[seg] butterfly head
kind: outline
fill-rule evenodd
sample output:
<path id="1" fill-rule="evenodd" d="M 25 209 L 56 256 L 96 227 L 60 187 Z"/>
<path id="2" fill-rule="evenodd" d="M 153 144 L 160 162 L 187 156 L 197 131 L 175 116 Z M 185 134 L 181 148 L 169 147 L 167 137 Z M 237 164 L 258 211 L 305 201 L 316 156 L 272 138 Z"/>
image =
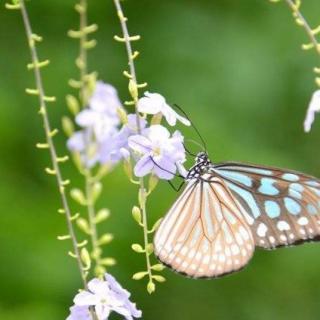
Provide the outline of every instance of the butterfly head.
<path id="1" fill-rule="evenodd" d="M 211 163 L 208 156 L 206 152 L 199 152 L 196 157 L 195 160 L 195 164 L 190 169 L 186 178 L 187 180 L 196 178 L 196 179 L 200 177 L 203 174 L 207 172 L 210 167 Z"/>
<path id="2" fill-rule="evenodd" d="M 195 163 L 198 164 L 210 164 L 210 161 L 208 156 L 207 153 L 202 151 L 203 152 L 199 152 L 195 158 Z"/>

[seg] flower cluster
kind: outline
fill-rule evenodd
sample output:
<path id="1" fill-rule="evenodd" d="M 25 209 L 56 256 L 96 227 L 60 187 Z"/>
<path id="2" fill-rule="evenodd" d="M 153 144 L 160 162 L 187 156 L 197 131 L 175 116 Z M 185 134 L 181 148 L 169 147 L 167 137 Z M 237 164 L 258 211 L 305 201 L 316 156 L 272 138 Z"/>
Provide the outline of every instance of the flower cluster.
<path id="1" fill-rule="evenodd" d="M 97 163 L 104 164 L 115 164 L 123 158 L 128 159 L 132 157 L 136 162 L 134 173 L 138 178 L 152 173 L 161 179 L 169 180 L 173 178 L 177 170 L 185 161 L 185 152 L 183 144 L 183 136 L 178 130 L 171 134 L 162 124 L 148 125 L 147 115 L 163 116 L 171 127 L 179 121 L 187 126 L 191 123 L 172 109 L 166 102 L 165 98 L 159 94 L 146 92 L 144 97 L 138 100 L 137 109 L 139 115 L 133 114 L 125 114 L 115 88 L 100 81 L 96 85 L 95 91 L 89 100 L 89 106 L 76 116 L 76 123 L 82 128 L 70 137 L 67 144 L 69 149 L 80 154 L 84 165 L 91 167 Z"/>
<path id="2" fill-rule="evenodd" d="M 66 320 L 91 320 L 90 307 L 94 311 L 98 319 L 99 320 L 104 320 L 108 319 L 109 315 L 113 311 L 123 316 L 127 320 L 131 320 L 134 318 L 141 318 L 142 312 L 136 308 L 136 305 L 129 300 L 130 294 L 127 290 L 123 289 L 121 285 L 116 281 L 114 277 L 109 274 L 105 274 L 105 279 L 102 280 L 95 278 L 88 283 L 88 290 L 84 290 L 77 294 L 74 299 L 74 304 L 70 309 L 70 314 Z"/>

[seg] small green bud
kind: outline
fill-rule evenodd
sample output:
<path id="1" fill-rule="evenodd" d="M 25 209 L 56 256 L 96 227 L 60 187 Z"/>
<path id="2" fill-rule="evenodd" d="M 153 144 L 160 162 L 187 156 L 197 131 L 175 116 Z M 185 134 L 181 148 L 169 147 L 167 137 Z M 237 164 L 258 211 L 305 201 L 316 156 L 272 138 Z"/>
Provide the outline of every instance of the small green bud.
<path id="1" fill-rule="evenodd" d="M 161 264 L 156 264 L 152 266 L 151 269 L 157 271 L 163 271 L 165 268 L 165 266 Z"/>
<path id="2" fill-rule="evenodd" d="M 94 270 L 95 274 L 99 277 L 102 277 L 106 272 L 106 268 L 100 265 L 96 265 Z"/>
<path id="3" fill-rule="evenodd" d="M 110 215 L 110 210 L 109 210 L 105 208 L 101 209 L 100 209 L 96 215 L 94 219 L 94 222 L 97 224 L 107 219 Z"/>
<path id="4" fill-rule="evenodd" d="M 88 223 L 86 219 L 82 218 L 78 218 L 76 221 L 76 223 L 80 230 L 81 230 L 85 233 L 89 235 L 91 234 L 90 228 Z"/>
<path id="5" fill-rule="evenodd" d="M 148 231 L 148 233 L 154 233 L 157 229 L 162 221 L 162 218 L 160 218 L 160 219 L 156 221 L 151 229 L 151 230 Z"/>
<path id="6" fill-rule="evenodd" d="M 131 245 L 132 250 L 138 253 L 141 253 L 145 252 L 145 251 L 140 244 L 132 244 L 132 247 Z"/>
<path id="7" fill-rule="evenodd" d="M 148 272 L 137 272 L 139 273 L 135 273 L 132 277 L 133 280 L 141 280 L 142 278 L 148 274 Z"/>
<path id="8" fill-rule="evenodd" d="M 149 281 L 147 285 L 147 290 L 149 294 L 152 294 L 155 290 L 155 284 L 151 281 Z"/>
<path id="9" fill-rule="evenodd" d="M 147 251 L 148 255 L 151 255 L 153 253 L 154 249 L 154 247 L 152 243 L 148 243 L 146 247 L 146 253 Z"/>
<path id="10" fill-rule="evenodd" d="M 75 188 L 71 190 L 70 194 L 73 199 L 80 204 L 84 206 L 85 206 L 87 202 L 83 192 L 79 189 Z"/>
<path id="11" fill-rule="evenodd" d="M 149 179 L 148 188 L 149 189 L 148 192 L 150 193 L 154 190 L 157 185 L 159 181 L 159 178 L 156 176 L 152 174 Z"/>
<path id="12" fill-rule="evenodd" d="M 94 201 L 97 200 L 101 193 L 102 189 L 102 183 L 100 182 L 95 182 L 93 185 L 93 195 Z"/>
<path id="13" fill-rule="evenodd" d="M 126 111 L 121 107 L 117 108 L 117 113 L 120 119 L 122 124 L 124 124 L 128 123 L 128 119 Z"/>
<path id="14" fill-rule="evenodd" d="M 82 248 L 81 250 L 80 257 L 81 255 L 81 260 L 82 260 L 87 270 L 88 269 L 89 269 L 91 265 L 91 260 L 88 250 L 86 248 Z"/>
<path id="15" fill-rule="evenodd" d="M 131 95 L 134 101 L 138 100 L 138 88 L 136 82 L 134 80 L 130 79 L 129 82 L 128 88 Z"/>
<path id="16" fill-rule="evenodd" d="M 100 245 L 104 245 L 109 243 L 113 240 L 114 236 L 112 234 L 108 233 L 105 233 L 107 234 L 102 235 L 98 241 L 99 246 Z"/>
<path id="17" fill-rule="evenodd" d="M 74 115 L 78 114 L 80 109 L 80 106 L 78 101 L 77 98 L 70 94 L 66 96 L 66 103 L 70 112 Z"/>
<path id="18" fill-rule="evenodd" d="M 74 132 L 74 125 L 72 121 L 69 117 L 65 116 L 63 117 L 62 118 L 62 126 L 63 130 L 67 137 L 70 137 Z"/>
<path id="19" fill-rule="evenodd" d="M 141 210 L 136 206 L 135 205 L 132 209 L 132 215 L 134 219 L 138 224 L 142 224 L 142 219 Z"/>
<path id="20" fill-rule="evenodd" d="M 110 258 L 110 257 L 108 258 L 104 258 L 100 260 L 100 263 L 103 265 L 108 266 L 112 266 L 116 264 L 116 260 L 114 258 Z"/>
<path id="21" fill-rule="evenodd" d="M 166 280 L 163 276 L 157 275 L 153 275 L 152 278 L 157 281 L 160 282 L 165 282 Z"/>

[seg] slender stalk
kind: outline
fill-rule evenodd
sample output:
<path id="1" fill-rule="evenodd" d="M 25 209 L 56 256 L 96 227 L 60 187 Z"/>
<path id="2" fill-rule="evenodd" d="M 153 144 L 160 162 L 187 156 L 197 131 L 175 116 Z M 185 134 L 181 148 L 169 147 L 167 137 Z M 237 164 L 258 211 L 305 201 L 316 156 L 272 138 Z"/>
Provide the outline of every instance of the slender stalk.
<path id="1" fill-rule="evenodd" d="M 289 7 L 300 21 L 301 25 L 305 30 L 311 42 L 319 55 L 320 55 L 320 49 L 319 44 L 316 37 L 314 32 L 312 28 L 311 28 L 309 24 L 300 11 L 298 5 L 293 2 L 295 1 L 289 0 L 285 0 L 285 1 Z"/>
<path id="2" fill-rule="evenodd" d="M 80 0 L 79 5 L 80 26 L 79 27 L 80 33 L 81 35 L 79 39 L 79 56 L 77 60 L 77 65 L 80 71 L 79 78 L 80 76 L 80 81 L 79 96 L 82 109 L 83 108 L 87 107 L 89 90 L 88 85 L 88 64 L 87 47 L 88 35 L 85 31 L 88 26 L 87 11 L 87 0 Z M 100 259 L 100 250 L 98 242 L 98 234 L 96 224 L 94 219 L 96 214 L 95 211 L 94 202 L 93 187 L 94 183 L 92 177 L 92 173 L 90 168 L 86 168 L 84 171 L 85 189 L 85 193 L 87 201 L 87 210 L 91 241 L 92 251 L 93 256 L 97 265 L 99 265 Z M 89 146 L 86 151 L 86 155 L 89 160 L 90 154 Z"/>
<path id="3" fill-rule="evenodd" d="M 134 61 L 134 54 L 132 49 L 130 37 L 127 26 L 127 18 L 125 17 L 119 0 L 113 0 L 120 22 L 124 41 L 126 48 L 130 73 L 130 77 L 137 89 L 138 85 Z M 140 208 L 142 212 L 143 232 L 145 251 L 145 256 L 148 274 L 149 278 L 149 282 L 152 282 L 152 273 L 150 259 L 150 253 L 146 249 L 149 243 L 148 230 L 148 224 L 146 208 L 146 198 L 145 183 L 143 178 L 139 178 L 139 193 L 142 194 L 140 204 Z M 135 108 L 135 112 L 137 116 L 137 123 L 138 133 L 141 133 L 141 127 L 139 113 L 137 108 L 138 96 L 133 96 L 133 99 Z"/>
<path id="4" fill-rule="evenodd" d="M 34 72 L 36 85 L 38 92 L 40 106 L 40 110 L 43 120 L 47 143 L 48 143 L 53 169 L 59 188 L 62 203 L 67 222 L 68 231 L 71 237 L 74 252 L 84 287 L 87 289 L 87 285 L 86 276 L 81 258 L 77 240 L 72 222 L 71 212 L 66 195 L 65 190 L 64 183 L 58 162 L 56 150 L 53 141 L 51 128 L 47 112 L 46 98 L 43 85 L 40 69 L 38 66 L 39 61 L 32 30 L 26 7 L 25 6 L 24 0 L 20 0 L 19 2 L 29 46 L 33 65 L 34 65 Z"/>

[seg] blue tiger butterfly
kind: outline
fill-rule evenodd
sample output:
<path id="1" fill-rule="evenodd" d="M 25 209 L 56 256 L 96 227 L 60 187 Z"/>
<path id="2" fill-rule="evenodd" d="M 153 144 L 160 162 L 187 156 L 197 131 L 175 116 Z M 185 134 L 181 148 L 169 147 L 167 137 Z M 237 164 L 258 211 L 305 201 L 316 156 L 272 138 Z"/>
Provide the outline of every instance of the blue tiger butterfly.
<path id="1" fill-rule="evenodd" d="M 206 152 L 199 152 L 194 165 L 189 171 L 185 179 L 187 184 L 183 191 L 162 221 L 155 235 L 154 242 L 155 253 L 161 262 L 177 272 L 193 278 L 216 278 L 240 270 L 248 263 L 252 256 L 256 247 L 267 249 L 272 249 L 284 246 L 289 246 L 310 241 L 316 241 L 320 239 L 320 181 L 316 178 L 294 171 L 237 163 L 224 163 L 215 165 L 210 161 Z"/>

